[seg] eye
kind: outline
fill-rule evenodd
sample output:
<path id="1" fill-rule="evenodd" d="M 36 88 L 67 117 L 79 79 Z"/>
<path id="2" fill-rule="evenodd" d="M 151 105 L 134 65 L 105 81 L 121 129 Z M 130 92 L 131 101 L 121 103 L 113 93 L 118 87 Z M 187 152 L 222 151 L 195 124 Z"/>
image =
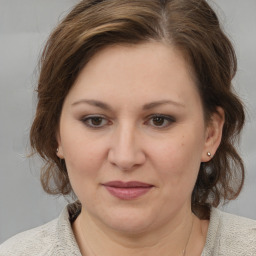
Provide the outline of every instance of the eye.
<path id="1" fill-rule="evenodd" d="M 108 124 L 108 120 L 105 118 L 101 116 L 87 116 L 83 118 L 82 117 L 82 122 L 87 126 L 91 128 L 101 128 L 106 125 Z"/>
<path id="2" fill-rule="evenodd" d="M 154 127 L 159 128 L 166 128 L 171 125 L 171 124 L 175 122 L 175 118 L 171 116 L 159 114 L 155 114 L 151 116 L 150 116 L 147 122 L 146 123 Z"/>

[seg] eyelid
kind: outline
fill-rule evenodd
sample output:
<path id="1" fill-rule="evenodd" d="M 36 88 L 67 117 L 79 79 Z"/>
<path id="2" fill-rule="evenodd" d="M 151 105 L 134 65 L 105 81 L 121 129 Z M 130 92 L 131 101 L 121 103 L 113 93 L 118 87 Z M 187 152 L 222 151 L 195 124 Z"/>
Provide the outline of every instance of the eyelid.
<path id="1" fill-rule="evenodd" d="M 147 123 L 154 118 L 157 117 L 163 118 L 168 121 L 168 124 L 163 126 L 154 126 L 153 124 L 153 127 L 157 129 L 161 129 L 168 128 L 172 123 L 176 122 L 176 118 L 172 116 L 163 114 L 153 114 L 149 116 L 148 115 L 146 122 Z"/>
<path id="2" fill-rule="evenodd" d="M 90 114 L 92 115 L 87 115 L 82 117 L 81 120 L 86 126 L 92 129 L 99 129 L 103 128 L 111 123 L 110 119 L 103 115 L 99 114 Z M 148 125 L 150 121 L 154 118 L 162 118 L 166 121 L 168 122 L 168 123 L 162 126 L 152 125 L 153 127 L 157 129 L 161 129 L 168 128 L 172 123 L 176 122 L 176 118 L 172 116 L 163 114 L 153 114 L 146 117 L 146 119 L 145 124 Z M 100 118 L 106 122 L 105 124 L 97 126 L 96 124 L 96 126 L 88 124 L 87 120 L 91 120 L 94 118 Z"/>
<path id="3" fill-rule="evenodd" d="M 81 120 L 84 124 L 85 125 L 90 128 L 93 129 L 99 129 L 105 127 L 107 125 L 109 124 L 98 125 L 100 126 L 94 126 L 87 123 L 88 120 L 92 120 L 94 118 L 101 118 L 103 120 L 107 121 L 108 124 L 109 121 L 110 120 L 103 115 L 97 114 L 93 114 L 91 115 L 87 115 L 82 117 Z"/>

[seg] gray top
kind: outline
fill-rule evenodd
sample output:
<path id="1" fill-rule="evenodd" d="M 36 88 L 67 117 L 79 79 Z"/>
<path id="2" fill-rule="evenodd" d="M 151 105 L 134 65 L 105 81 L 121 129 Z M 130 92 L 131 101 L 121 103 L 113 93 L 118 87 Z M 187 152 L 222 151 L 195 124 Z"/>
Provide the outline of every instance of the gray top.
<path id="1" fill-rule="evenodd" d="M 21 233 L 9 239 L 0 246 L 0 256 L 27 256 L 31 255 L 42 256 L 81 256 L 81 254 L 74 236 L 71 225 L 71 214 L 69 211 L 69 206 L 66 206 L 58 218 L 42 226 Z M 222 212 L 216 208 L 212 208 L 209 227 L 205 246 L 201 256 L 256 256 L 256 221 L 245 218 Z"/>

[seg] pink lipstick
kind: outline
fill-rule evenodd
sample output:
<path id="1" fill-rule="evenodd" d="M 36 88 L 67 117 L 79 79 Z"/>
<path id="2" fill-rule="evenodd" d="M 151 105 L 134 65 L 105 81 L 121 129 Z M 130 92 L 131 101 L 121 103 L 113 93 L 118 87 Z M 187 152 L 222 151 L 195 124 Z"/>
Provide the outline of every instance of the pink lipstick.
<path id="1" fill-rule="evenodd" d="M 132 200 L 137 198 L 147 193 L 153 186 L 153 185 L 145 183 L 134 181 L 127 182 L 117 181 L 113 181 L 103 184 L 105 187 L 110 193 L 111 194 L 116 197 L 123 200 Z"/>

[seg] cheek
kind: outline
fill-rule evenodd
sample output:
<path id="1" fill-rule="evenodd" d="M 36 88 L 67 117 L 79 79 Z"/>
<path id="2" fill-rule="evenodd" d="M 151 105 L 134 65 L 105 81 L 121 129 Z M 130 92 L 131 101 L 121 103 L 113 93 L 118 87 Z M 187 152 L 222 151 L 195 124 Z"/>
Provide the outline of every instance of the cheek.
<path id="1" fill-rule="evenodd" d="M 173 186 L 183 184 L 185 183 L 190 185 L 195 182 L 199 169 L 201 161 L 201 157 L 203 145 L 202 141 L 196 135 L 194 136 L 181 135 L 166 141 L 160 146 L 155 145 L 152 152 L 152 156 L 155 160 L 154 163 L 156 168 L 161 176 L 162 183 L 171 182 Z"/>
<path id="2" fill-rule="evenodd" d="M 153 152 L 155 159 L 154 163 L 155 165 L 154 167 L 158 175 L 159 181 L 159 186 L 161 189 L 164 201 L 168 207 L 172 206 L 174 201 L 176 206 L 184 204 L 185 202 L 189 202 L 197 177 L 200 165 L 200 147 L 196 146 L 196 141 L 183 135 L 183 140 L 174 140 L 166 141 L 165 145 L 161 148 L 154 147 L 154 152 Z"/>
<path id="3" fill-rule="evenodd" d="M 101 164 L 102 162 L 100 158 L 100 152 L 94 148 L 86 146 L 81 146 L 83 147 L 76 148 L 73 152 L 71 147 L 69 152 L 69 156 L 65 159 L 69 178 L 72 187 L 74 192 L 81 202 L 90 202 L 90 200 L 96 200 L 93 196 L 97 187 L 95 185 L 100 183 L 100 175 L 99 175 L 101 168 Z"/>
<path id="4" fill-rule="evenodd" d="M 93 141 L 89 140 L 86 137 L 77 132 L 72 134 L 72 136 L 70 136 L 66 133 L 62 142 L 63 151 L 67 169 L 70 180 L 73 187 L 81 187 L 88 184 L 91 180 L 96 180 L 102 164 L 105 154 L 103 145 L 97 141 Z"/>

